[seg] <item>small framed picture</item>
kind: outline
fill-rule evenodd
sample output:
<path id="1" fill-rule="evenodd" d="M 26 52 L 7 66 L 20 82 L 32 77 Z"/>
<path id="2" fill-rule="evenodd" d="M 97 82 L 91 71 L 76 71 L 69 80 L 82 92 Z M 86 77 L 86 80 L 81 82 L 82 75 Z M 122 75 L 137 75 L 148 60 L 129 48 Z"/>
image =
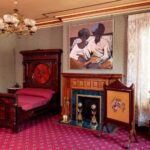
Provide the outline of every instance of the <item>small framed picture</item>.
<path id="1" fill-rule="evenodd" d="M 69 55 L 70 69 L 112 69 L 113 67 L 113 20 L 107 20 L 103 21 L 77 25 L 71 25 L 69 29 L 70 47 L 69 51 Z"/>

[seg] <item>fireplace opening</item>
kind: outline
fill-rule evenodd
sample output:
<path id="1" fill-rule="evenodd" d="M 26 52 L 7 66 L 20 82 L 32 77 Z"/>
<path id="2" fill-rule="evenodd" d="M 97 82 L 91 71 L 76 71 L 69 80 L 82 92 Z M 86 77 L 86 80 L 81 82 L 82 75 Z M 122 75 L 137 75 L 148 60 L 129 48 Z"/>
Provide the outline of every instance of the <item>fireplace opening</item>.
<path id="1" fill-rule="evenodd" d="M 92 128 L 91 124 L 92 116 L 94 121 L 96 117 L 97 125 L 96 128 L 98 130 L 100 129 L 100 125 L 104 118 L 104 105 L 103 96 L 103 92 L 99 91 L 87 90 L 74 90 L 76 89 L 72 90 L 71 106 L 71 110 L 70 123 L 71 125 L 80 126 L 83 128 Z M 91 107 L 92 105 L 97 108 L 92 111 Z M 78 110 L 78 108 L 80 105 L 81 103 L 82 107 L 81 110 Z M 93 117 L 94 115 L 95 117 Z M 80 120 L 81 118 L 81 122 Z M 82 112 L 79 112 L 80 111 Z M 95 130 L 95 127 L 94 128 Z"/>
<path id="2" fill-rule="evenodd" d="M 100 124 L 101 124 L 101 96 L 95 95 L 76 94 L 76 101 L 75 106 L 76 104 L 75 116 L 76 117 L 72 118 L 75 124 L 79 126 L 86 127 L 84 128 L 89 128 L 98 129 Z"/>
<path id="3" fill-rule="evenodd" d="M 82 105 L 82 115 L 83 121 L 91 122 L 92 116 L 93 116 L 92 113 L 92 109 L 91 107 L 95 105 L 96 109 L 95 107 L 95 113 L 96 111 L 95 116 L 96 118 L 98 123 L 101 123 L 101 110 L 100 112 L 101 108 L 101 96 L 85 95 L 81 94 L 77 94 L 76 97 L 76 121 L 78 117 L 78 111 L 79 107 L 78 107 L 81 103 Z"/>

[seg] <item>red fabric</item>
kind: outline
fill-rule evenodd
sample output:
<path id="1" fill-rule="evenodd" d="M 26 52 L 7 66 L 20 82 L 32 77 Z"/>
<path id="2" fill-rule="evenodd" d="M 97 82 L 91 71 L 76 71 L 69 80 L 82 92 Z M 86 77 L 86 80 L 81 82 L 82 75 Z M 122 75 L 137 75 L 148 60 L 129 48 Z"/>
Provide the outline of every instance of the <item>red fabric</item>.
<path id="1" fill-rule="evenodd" d="M 17 90 L 16 94 L 19 95 L 25 95 L 36 96 L 39 97 L 37 96 L 49 99 L 51 99 L 53 94 L 54 94 L 54 91 L 50 89 L 35 88 L 25 88 Z"/>
<path id="2" fill-rule="evenodd" d="M 18 95 L 18 106 L 19 106 L 24 110 L 26 111 L 32 109 L 46 104 L 50 99 L 49 99 L 42 97 L 33 96 L 25 95 Z"/>

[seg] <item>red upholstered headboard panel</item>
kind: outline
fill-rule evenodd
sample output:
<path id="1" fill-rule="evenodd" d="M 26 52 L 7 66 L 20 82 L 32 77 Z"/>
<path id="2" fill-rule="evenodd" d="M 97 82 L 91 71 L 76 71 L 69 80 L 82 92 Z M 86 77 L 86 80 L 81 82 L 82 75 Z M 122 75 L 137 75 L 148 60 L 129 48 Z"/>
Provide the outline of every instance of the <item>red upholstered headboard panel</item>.
<path id="1" fill-rule="evenodd" d="M 60 91 L 60 83 L 61 59 L 61 54 L 62 50 L 60 49 L 45 49 L 41 50 L 37 49 L 39 50 L 33 50 L 23 51 L 19 52 L 23 55 L 24 76 L 23 87 L 38 88 L 46 88 L 51 89 L 57 92 L 58 91 Z"/>

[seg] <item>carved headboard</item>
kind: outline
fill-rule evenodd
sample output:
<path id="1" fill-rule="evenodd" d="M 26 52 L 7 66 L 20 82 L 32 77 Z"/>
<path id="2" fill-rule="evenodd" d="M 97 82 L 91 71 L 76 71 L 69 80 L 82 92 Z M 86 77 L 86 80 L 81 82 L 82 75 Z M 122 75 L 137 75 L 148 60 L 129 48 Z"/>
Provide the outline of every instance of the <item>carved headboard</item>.
<path id="1" fill-rule="evenodd" d="M 60 91 L 60 81 L 61 63 L 61 54 L 62 50 L 60 49 L 39 49 L 35 50 L 31 50 L 23 51 L 19 52 L 23 55 L 23 68 L 24 66 L 23 73 L 24 74 L 23 81 L 23 87 L 38 88 L 49 88 L 57 92 Z"/>

